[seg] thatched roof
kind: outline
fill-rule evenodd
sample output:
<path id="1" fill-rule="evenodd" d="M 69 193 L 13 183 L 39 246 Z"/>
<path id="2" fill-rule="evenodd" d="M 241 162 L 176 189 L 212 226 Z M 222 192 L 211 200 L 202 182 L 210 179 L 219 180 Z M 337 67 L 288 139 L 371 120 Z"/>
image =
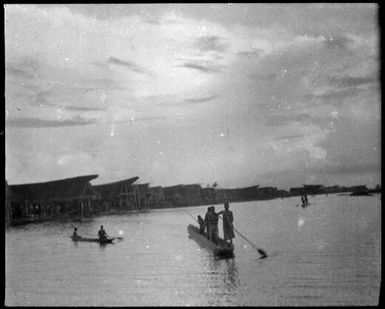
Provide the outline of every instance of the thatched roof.
<path id="1" fill-rule="evenodd" d="M 139 177 L 134 177 L 132 178 L 116 182 L 98 185 L 93 185 L 92 188 L 99 194 L 102 199 L 112 199 L 117 197 L 122 193 L 126 193 L 127 186 L 131 186 L 133 183 L 139 179 Z"/>
<path id="2" fill-rule="evenodd" d="M 89 175 L 87 176 L 83 176 L 53 181 L 38 183 L 13 185 L 9 185 L 9 188 L 12 192 L 12 200 L 19 201 L 59 201 L 88 198 L 96 195 L 94 191 L 93 191 L 89 182 L 99 175 Z"/>

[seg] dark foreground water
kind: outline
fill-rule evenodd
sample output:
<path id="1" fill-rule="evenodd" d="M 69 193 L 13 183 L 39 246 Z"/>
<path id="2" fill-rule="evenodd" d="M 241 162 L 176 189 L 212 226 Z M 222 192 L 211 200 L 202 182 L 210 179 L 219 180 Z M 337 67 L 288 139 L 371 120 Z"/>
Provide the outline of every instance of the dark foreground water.
<path id="1" fill-rule="evenodd" d="M 219 261 L 189 237 L 186 228 L 192 221 L 186 210 L 194 216 L 205 213 L 206 206 L 180 209 L 156 210 L 144 213 L 105 216 L 77 224 L 79 234 L 95 236 L 101 223 L 110 235 L 123 236 L 124 240 L 103 246 L 96 243 L 74 243 L 68 236 L 74 223 L 44 223 L 6 230 L 6 305 L 53 306 L 155 306 L 179 305 L 230 306 L 290 306 L 377 305 L 379 300 L 381 264 L 381 196 L 361 197 L 323 195 L 310 197 L 311 205 L 307 208 L 296 207 L 300 198 L 293 198 L 230 204 L 235 218 L 235 227 L 244 235 L 272 256 L 263 260 L 258 259 L 258 252 L 236 234 L 235 243 L 235 258 Z"/>

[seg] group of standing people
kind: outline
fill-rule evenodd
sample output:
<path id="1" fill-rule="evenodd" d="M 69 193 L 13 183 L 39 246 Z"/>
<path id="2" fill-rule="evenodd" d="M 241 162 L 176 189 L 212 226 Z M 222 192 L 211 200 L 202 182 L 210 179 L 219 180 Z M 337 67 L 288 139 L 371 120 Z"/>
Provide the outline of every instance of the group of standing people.
<path id="1" fill-rule="evenodd" d="M 234 235 L 233 218 L 233 213 L 229 209 L 229 204 L 227 201 L 224 205 L 225 210 L 221 211 L 217 213 L 215 211 L 215 206 L 208 207 L 204 220 L 199 214 L 198 218 L 198 222 L 200 227 L 200 233 L 204 235 L 205 233 L 207 238 L 217 244 L 218 240 L 218 224 L 219 218 L 223 219 L 223 228 L 224 240 L 229 242 L 231 245 L 232 239 L 236 236 Z M 223 218 L 218 217 L 222 214 Z"/>

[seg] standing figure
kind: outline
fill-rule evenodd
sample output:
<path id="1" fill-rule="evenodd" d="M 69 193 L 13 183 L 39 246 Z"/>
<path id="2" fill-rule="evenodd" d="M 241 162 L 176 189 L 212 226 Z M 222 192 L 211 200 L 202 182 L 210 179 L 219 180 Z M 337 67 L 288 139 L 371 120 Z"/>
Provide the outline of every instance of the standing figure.
<path id="1" fill-rule="evenodd" d="M 232 244 L 232 240 L 235 236 L 234 234 L 233 219 L 233 215 L 232 211 L 229 210 L 229 204 L 227 201 L 224 205 L 225 211 L 223 211 L 223 228 L 224 240 L 227 241 L 229 240 L 230 244 Z"/>
<path id="2" fill-rule="evenodd" d="M 204 235 L 205 231 L 205 222 L 199 214 L 198 217 L 198 221 L 200 229 L 200 234 L 203 235 Z"/>
<path id="3" fill-rule="evenodd" d="M 210 230 L 211 234 L 210 238 L 216 245 L 218 241 L 218 223 L 219 219 L 218 215 L 223 213 L 223 211 L 216 213 L 215 212 L 215 206 L 211 206 L 211 212 L 209 218 L 209 219 Z"/>
<path id="4" fill-rule="evenodd" d="M 207 236 L 207 237 L 210 241 L 211 237 L 210 239 L 211 235 L 211 231 L 210 228 L 209 219 L 211 211 L 211 207 L 208 207 L 206 212 L 204 221 L 206 226 Z"/>

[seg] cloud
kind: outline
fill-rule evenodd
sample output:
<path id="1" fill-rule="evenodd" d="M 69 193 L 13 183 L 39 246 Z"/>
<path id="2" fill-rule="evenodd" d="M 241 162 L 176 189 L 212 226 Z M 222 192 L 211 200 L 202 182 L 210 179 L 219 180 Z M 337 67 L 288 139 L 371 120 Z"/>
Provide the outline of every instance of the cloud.
<path id="1" fill-rule="evenodd" d="M 30 79 L 34 78 L 38 72 L 40 65 L 40 63 L 36 60 L 30 57 L 22 57 L 17 61 L 10 61 L 6 62 L 6 73 L 18 77 Z"/>
<path id="2" fill-rule="evenodd" d="M 75 111 L 85 111 L 83 112 L 92 111 L 98 111 L 105 110 L 105 108 L 89 107 L 76 106 L 68 105 L 67 105 L 63 107 L 66 108 L 64 109 Z"/>
<path id="3" fill-rule="evenodd" d="M 74 117 L 73 119 L 59 120 L 46 120 L 38 118 L 18 118 L 6 119 L 6 123 L 8 127 L 23 128 L 39 128 L 56 127 L 79 126 L 92 124 L 96 122 L 95 120 L 87 120 L 81 117 Z"/>
<path id="4" fill-rule="evenodd" d="M 161 102 L 160 105 L 165 106 L 175 106 L 194 105 L 209 102 L 214 100 L 219 97 L 215 95 L 212 96 L 210 96 L 195 98 L 188 98 L 174 102 Z"/>
<path id="5" fill-rule="evenodd" d="M 355 164 L 335 166 L 336 165 L 326 165 L 320 168 L 314 169 L 315 172 L 324 172 L 330 174 L 342 174 L 340 173 L 351 174 L 365 172 L 379 172 L 381 169 L 381 164 L 379 163 L 365 163 L 361 164 Z"/>
<path id="6" fill-rule="evenodd" d="M 360 88 L 356 87 L 351 87 L 346 89 L 340 90 L 333 90 L 327 91 L 321 94 L 308 94 L 303 97 L 308 100 L 312 100 L 314 99 L 323 101 L 323 103 L 330 104 L 337 104 L 339 105 L 345 102 L 343 99 L 347 99 L 355 97 L 368 91 L 365 89 Z"/>
<path id="7" fill-rule="evenodd" d="M 56 105 L 52 103 L 48 102 L 47 97 L 51 92 L 52 91 L 42 91 L 40 88 L 37 92 L 30 96 L 30 100 L 28 100 L 28 102 L 31 106 L 40 107 L 56 107 Z"/>
<path id="8" fill-rule="evenodd" d="M 209 97 L 194 98 L 186 99 L 182 102 L 189 104 L 193 104 L 202 103 L 206 102 L 211 101 L 217 98 L 219 96 L 207 96 Z"/>
<path id="9" fill-rule="evenodd" d="M 276 138 L 273 140 L 278 140 L 278 141 L 282 140 L 287 141 L 300 138 L 304 137 L 304 135 L 302 134 L 297 134 L 293 135 L 288 135 Z"/>
<path id="10" fill-rule="evenodd" d="M 269 126 L 284 126 L 292 122 L 300 122 L 304 123 L 306 121 L 311 119 L 311 117 L 308 113 L 290 114 L 286 113 L 288 114 L 279 114 L 267 116 L 265 120 L 265 124 Z"/>
<path id="11" fill-rule="evenodd" d="M 327 48 L 334 49 L 339 49 L 348 50 L 354 42 L 352 39 L 344 36 L 340 36 L 342 37 L 332 38 L 329 39 L 324 41 L 324 43 Z"/>
<path id="12" fill-rule="evenodd" d="M 225 52 L 227 48 L 227 44 L 222 43 L 220 42 L 220 38 L 217 36 L 208 36 L 197 39 L 195 45 L 200 51 L 210 51 Z"/>
<path id="13" fill-rule="evenodd" d="M 238 56 L 243 59 L 248 59 L 252 60 L 259 59 L 263 53 L 265 51 L 262 49 L 258 49 L 258 48 L 251 51 L 245 51 L 237 52 L 237 56 Z"/>
<path id="14" fill-rule="evenodd" d="M 205 64 L 199 64 L 191 62 L 187 62 L 182 65 L 181 65 L 177 67 L 182 67 L 197 70 L 201 72 L 208 73 L 221 73 L 222 71 L 222 66 L 209 65 Z"/>
<path id="15" fill-rule="evenodd" d="M 275 80 L 276 78 L 280 76 L 278 73 L 261 74 L 257 73 L 250 73 L 246 75 L 248 76 L 248 78 L 256 80 L 267 81 L 271 81 L 271 82 Z"/>
<path id="16" fill-rule="evenodd" d="M 149 71 L 139 66 L 132 62 L 124 60 L 114 57 L 109 57 L 107 61 L 107 63 L 116 65 L 123 66 L 136 73 L 148 74 L 149 76 L 150 72 Z"/>
<path id="17" fill-rule="evenodd" d="M 378 78 L 374 76 L 363 77 L 359 77 L 343 76 L 344 77 L 334 76 L 336 77 L 331 77 L 329 80 L 330 85 L 343 88 L 346 87 L 358 86 L 363 85 L 370 84 L 378 82 Z"/>

